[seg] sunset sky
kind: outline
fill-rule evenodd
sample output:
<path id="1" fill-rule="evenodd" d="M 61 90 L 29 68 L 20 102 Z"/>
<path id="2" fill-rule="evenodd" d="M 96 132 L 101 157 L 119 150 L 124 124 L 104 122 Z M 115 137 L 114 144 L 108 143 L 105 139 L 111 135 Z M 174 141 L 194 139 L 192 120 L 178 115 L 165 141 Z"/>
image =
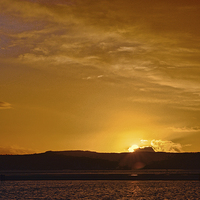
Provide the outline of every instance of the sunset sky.
<path id="1" fill-rule="evenodd" d="M 0 154 L 15 154 L 41 152 L 49 150 L 88 150 L 100 152 L 126 152 L 132 145 L 145 146 L 151 145 L 159 151 L 180 151 L 193 152 L 200 151 L 200 0 L 194 0 L 88 0 L 0 0 Z"/>

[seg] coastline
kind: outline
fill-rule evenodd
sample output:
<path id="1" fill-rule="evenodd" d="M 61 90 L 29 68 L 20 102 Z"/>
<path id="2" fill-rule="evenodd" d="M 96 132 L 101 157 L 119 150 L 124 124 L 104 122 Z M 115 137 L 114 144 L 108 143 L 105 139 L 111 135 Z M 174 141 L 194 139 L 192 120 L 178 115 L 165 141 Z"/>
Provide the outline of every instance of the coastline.
<path id="1" fill-rule="evenodd" d="M 58 170 L 56 171 L 52 170 L 50 171 L 46 170 L 40 171 L 12 171 L 6 170 L 8 171 L 0 171 L 1 177 L 1 181 L 7 181 L 30 180 L 128 180 L 132 181 L 143 180 L 200 180 L 200 171 L 198 170 L 143 170 L 131 170 L 94 170 L 78 170 L 80 171 L 72 170 L 63 171 Z"/>

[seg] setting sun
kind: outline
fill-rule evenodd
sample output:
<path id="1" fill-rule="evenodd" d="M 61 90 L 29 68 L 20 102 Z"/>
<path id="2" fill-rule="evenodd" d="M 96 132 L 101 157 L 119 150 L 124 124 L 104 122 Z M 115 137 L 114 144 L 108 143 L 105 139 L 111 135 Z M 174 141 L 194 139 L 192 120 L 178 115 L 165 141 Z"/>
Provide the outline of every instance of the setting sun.
<path id="1" fill-rule="evenodd" d="M 135 144 L 130 147 L 128 149 L 129 152 L 134 152 L 134 150 L 139 148 L 139 146 Z"/>

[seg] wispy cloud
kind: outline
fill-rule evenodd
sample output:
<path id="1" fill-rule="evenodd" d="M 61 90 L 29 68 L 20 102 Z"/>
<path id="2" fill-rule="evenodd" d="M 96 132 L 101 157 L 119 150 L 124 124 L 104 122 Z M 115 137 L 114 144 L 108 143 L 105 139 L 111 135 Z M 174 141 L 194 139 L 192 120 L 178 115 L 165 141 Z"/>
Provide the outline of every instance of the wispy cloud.
<path id="1" fill-rule="evenodd" d="M 141 141 L 141 146 L 142 148 L 150 146 L 154 148 L 153 149 L 157 152 L 180 152 L 184 151 L 181 149 L 186 146 L 190 146 L 189 144 L 185 145 L 179 144 L 181 143 L 176 143 L 172 141 L 168 140 L 154 139 L 152 140 L 141 140 L 140 143 Z"/>
<path id="2" fill-rule="evenodd" d="M 124 52 L 122 51 L 127 52 L 132 52 L 136 50 L 136 48 L 132 47 L 121 47 L 117 49 L 119 52 Z"/>
<path id="3" fill-rule="evenodd" d="M 12 93 L 14 103 L 23 105 L 25 101 L 28 107 L 33 104 L 44 109 L 44 105 L 51 109 L 59 110 L 63 107 L 67 108 L 63 112 L 76 116 L 77 121 L 70 119 L 68 123 L 64 114 L 58 117 L 63 124 L 59 127 L 63 132 L 63 138 L 69 138 L 64 134 L 72 132 L 83 132 L 87 134 L 93 131 L 94 135 L 99 131 L 106 132 L 116 129 L 116 121 L 120 130 L 130 129 L 130 132 L 137 129 L 149 138 L 156 138 L 155 134 L 161 139 L 170 137 L 162 137 L 162 134 L 186 135 L 190 132 L 197 132 L 196 128 L 190 128 L 191 125 L 199 127 L 200 95 L 199 66 L 200 41 L 199 37 L 200 25 L 200 2 L 184 0 L 180 2 L 174 1 L 165 1 L 156 0 L 152 2 L 148 0 L 141 1 L 119 0 L 114 2 L 107 0 L 99 1 L 83 0 L 59 0 L 55 1 L 45 0 L 0 0 L 0 23 L 1 27 L 0 34 L 1 38 L 0 43 L 0 63 L 2 67 L 0 83 L 4 94 L 2 98 L 9 99 Z M 10 134 L 23 125 L 23 121 L 28 118 L 18 113 L 16 108 L 16 116 L 23 116 L 18 123 L 13 123 L 17 120 L 9 116 L 8 111 L 2 120 L 15 124 Z M 178 145 L 165 141 L 154 140 L 154 144 L 159 146 L 168 145 L 164 148 L 170 150 L 178 149 Z M 34 135 L 30 120 L 26 125 L 26 130 L 17 133 L 22 137 L 29 131 Z M 5 102 L 0 102 L 0 109 L 10 109 L 11 105 Z M 33 127 L 45 129 L 49 115 L 44 114 L 44 125 Z M 176 128 L 166 129 L 178 125 L 189 126 L 185 128 Z M 76 124 L 69 131 L 70 124 Z M 107 124 L 104 128 L 100 123 Z M 35 110 L 31 115 L 37 115 Z M 108 123 L 108 119 L 115 122 Z M 75 140 L 70 144 L 77 144 Z M 193 116 L 197 119 L 194 123 Z M 92 130 L 90 126 L 96 126 Z M 99 116 L 103 116 L 100 121 Z M 95 116 L 97 120 L 94 124 Z"/>
<path id="4" fill-rule="evenodd" d="M 6 102 L 0 102 L 0 109 L 8 109 L 13 108 L 10 106 L 12 105 Z"/>
<path id="5" fill-rule="evenodd" d="M 33 151 L 34 150 L 26 149 L 21 147 L 15 146 L 0 146 L 0 155 L 4 155 L 7 154 L 11 155 L 24 154 L 28 154 L 37 153 Z"/>
<path id="6" fill-rule="evenodd" d="M 155 139 L 151 141 L 151 146 L 156 150 L 154 151 L 160 152 L 158 151 L 165 152 L 181 152 L 182 150 L 182 145 L 179 143 L 175 143 L 171 141 L 163 140 L 155 140 Z"/>
<path id="7" fill-rule="evenodd" d="M 174 132 L 183 133 L 187 133 L 200 132 L 200 127 L 198 126 L 194 126 L 196 127 L 170 127 L 168 128 Z"/>

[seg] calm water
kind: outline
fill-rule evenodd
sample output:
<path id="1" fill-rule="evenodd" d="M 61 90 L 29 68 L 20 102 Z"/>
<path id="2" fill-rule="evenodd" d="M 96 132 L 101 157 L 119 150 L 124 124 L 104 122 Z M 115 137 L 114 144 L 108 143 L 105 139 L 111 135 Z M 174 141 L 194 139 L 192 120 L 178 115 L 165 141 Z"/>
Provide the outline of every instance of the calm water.
<path id="1" fill-rule="evenodd" d="M 200 199 L 200 181 L 57 181 L 53 181 L 8 181 L 0 182 L 0 199 L 63 199 L 102 199 L 106 200 L 117 199 L 131 199 L 146 200 L 150 199 L 154 200 L 159 199 L 167 200 L 178 199 L 182 200 L 187 199 L 191 200 L 196 199 Z"/>

